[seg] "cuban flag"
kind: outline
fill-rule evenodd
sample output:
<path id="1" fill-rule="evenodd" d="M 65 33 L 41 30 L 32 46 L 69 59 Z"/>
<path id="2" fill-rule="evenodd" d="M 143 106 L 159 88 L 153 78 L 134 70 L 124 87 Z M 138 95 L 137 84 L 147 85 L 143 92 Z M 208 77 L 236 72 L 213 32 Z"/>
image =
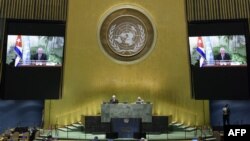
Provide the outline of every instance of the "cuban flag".
<path id="1" fill-rule="evenodd" d="M 18 35 L 16 40 L 16 44 L 14 48 L 14 49 L 17 55 L 15 61 L 15 67 L 19 65 L 17 64 L 19 64 L 21 59 L 22 59 L 23 54 L 22 53 L 22 44 L 21 35 Z"/>
<path id="2" fill-rule="evenodd" d="M 205 59 L 206 61 L 206 56 L 203 42 L 202 37 L 198 37 L 197 44 L 197 48 L 196 49 L 200 56 L 200 66 L 201 68 L 204 64 Z"/>

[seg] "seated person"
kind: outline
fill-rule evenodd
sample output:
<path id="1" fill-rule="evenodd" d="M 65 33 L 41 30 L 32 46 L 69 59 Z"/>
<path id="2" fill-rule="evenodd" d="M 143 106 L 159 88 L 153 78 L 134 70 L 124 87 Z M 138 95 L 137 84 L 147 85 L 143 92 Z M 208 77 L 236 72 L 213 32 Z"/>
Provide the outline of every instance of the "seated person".
<path id="1" fill-rule="evenodd" d="M 136 103 L 137 104 L 144 104 L 144 100 L 142 99 L 140 98 L 142 97 L 138 97 Z"/>
<path id="2" fill-rule="evenodd" d="M 36 54 L 32 56 L 32 60 L 47 60 L 48 59 L 46 54 L 44 52 L 43 48 L 39 48 L 38 47 L 37 52 Z"/>
<path id="3" fill-rule="evenodd" d="M 36 127 L 32 128 L 34 129 L 29 129 L 31 130 L 30 133 L 30 138 L 29 136 L 30 141 L 33 141 L 35 138 L 36 133 L 40 130 L 36 129 Z"/>
<path id="4" fill-rule="evenodd" d="M 117 100 L 115 95 L 114 94 L 110 100 L 110 101 L 111 104 L 115 104 L 119 103 L 118 98 Z"/>
<path id="5" fill-rule="evenodd" d="M 92 141 L 99 141 L 98 137 L 96 135 Z"/>
<path id="6" fill-rule="evenodd" d="M 215 56 L 215 60 L 231 60 L 231 58 L 229 54 L 227 52 L 226 54 L 225 48 L 221 47 L 223 48 L 220 48 L 220 54 L 219 54 Z"/>

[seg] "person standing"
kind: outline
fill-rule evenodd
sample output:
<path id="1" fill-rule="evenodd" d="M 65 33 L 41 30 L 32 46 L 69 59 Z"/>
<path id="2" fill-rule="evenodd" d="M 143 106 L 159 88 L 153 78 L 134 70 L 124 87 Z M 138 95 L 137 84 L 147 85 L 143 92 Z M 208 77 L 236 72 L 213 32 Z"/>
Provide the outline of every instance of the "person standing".
<path id="1" fill-rule="evenodd" d="M 228 104 L 227 104 L 222 108 L 223 116 L 223 126 L 228 125 L 230 125 L 230 109 Z"/>
<path id="2" fill-rule="evenodd" d="M 119 103 L 119 102 L 115 95 L 114 94 L 110 100 L 111 105 L 112 104 L 116 104 Z"/>

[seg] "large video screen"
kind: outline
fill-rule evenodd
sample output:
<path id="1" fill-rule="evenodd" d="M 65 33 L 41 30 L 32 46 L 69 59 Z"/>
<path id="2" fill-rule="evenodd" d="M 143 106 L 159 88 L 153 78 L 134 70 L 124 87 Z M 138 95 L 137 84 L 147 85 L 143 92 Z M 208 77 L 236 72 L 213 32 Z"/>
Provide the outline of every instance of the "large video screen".
<path id="1" fill-rule="evenodd" d="M 64 21 L 55 21 L 33 20 L 29 20 L 7 19 L 5 24 L 4 33 L 4 37 L 2 49 L 2 66 L 1 70 L 2 72 L 0 88 L 1 99 L 22 100 L 32 100 L 57 99 L 61 98 L 62 93 L 63 69 L 64 65 L 65 39 L 65 32 L 66 26 Z"/>
<path id="2" fill-rule="evenodd" d="M 238 67 L 247 66 L 247 61 L 246 44 L 246 40 L 244 35 L 221 35 L 217 36 L 203 36 L 189 37 L 189 43 L 190 51 L 191 63 L 193 66 L 202 67 Z"/>
<path id="3" fill-rule="evenodd" d="M 64 43 L 64 37 L 56 36 L 37 36 L 15 35 L 8 35 L 7 40 L 6 64 L 7 64 L 14 67 L 24 67 L 22 66 L 35 67 L 55 67 L 62 66 L 63 55 Z"/>
<path id="4" fill-rule="evenodd" d="M 249 90 L 249 78 L 250 70 L 248 66 L 250 49 L 249 44 L 249 34 L 248 21 L 244 19 L 240 20 L 223 20 L 201 21 L 189 22 L 188 25 L 188 48 L 190 64 L 191 85 L 192 95 L 193 98 L 203 100 L 225 100 L 246 99 L 250 99 Z"/>

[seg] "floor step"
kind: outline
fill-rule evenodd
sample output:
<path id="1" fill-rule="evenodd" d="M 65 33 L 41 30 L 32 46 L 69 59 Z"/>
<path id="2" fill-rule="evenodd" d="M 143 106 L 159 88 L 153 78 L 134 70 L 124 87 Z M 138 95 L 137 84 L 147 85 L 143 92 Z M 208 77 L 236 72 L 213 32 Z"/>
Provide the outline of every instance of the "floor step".
<path id="1" fill-rule="evenodd" d="M 183 125 L 183 123 L 176 123 L 172 125 L 179 127 Z"/>
<path id="2" fill-rule="evenodd" d="M 181 125 L 183 126 L 179 126 L 179 128 L 184 129 L 191 127 L 187 125 Z"/>
<path id="3" fill-rule="evenodd" d="M 173 125 L 177 123 L 177 121 L 174 121 L 169 124 L 169 125 Z"/>
<path id="4" fill-rule="evenodd" d="M 214 141 L 218 140 L 214 137 L 210 137 L 212 138 L 206 138 L 205 141 Z"/>
<path id="5" fill-rule="evenodd" d="M 65 127 L 72 130 L 78 130 L 78 128 L 70 125 L 69 125 Z"/>
<path id="6" fill-rule="evenodd" d="M 66 132 L 68 131 L 68 132 L 73 130 L 69 129 L 69 128 L 60 127 L 62 128 L 58 128 L 58 130 Z"/>
<path id="7" fill-rule="evenodd" d="M 84 124 L 80 121 L 76 123 L 79 124 L 83 125 Z"/>
<path id="8" fill-rule="evenodd" d="M 83 125 L 78 123 L 73 123 L 72 126 L 77 127 L 83 127 Z"/>
<path id="9" fill-rule="evenodd" d="M 191 131 L 189 132 L 194 131 L 197 129 L 194 127 L 188 127 L 190 128 L 186 128 L 185 131 Z"/>

